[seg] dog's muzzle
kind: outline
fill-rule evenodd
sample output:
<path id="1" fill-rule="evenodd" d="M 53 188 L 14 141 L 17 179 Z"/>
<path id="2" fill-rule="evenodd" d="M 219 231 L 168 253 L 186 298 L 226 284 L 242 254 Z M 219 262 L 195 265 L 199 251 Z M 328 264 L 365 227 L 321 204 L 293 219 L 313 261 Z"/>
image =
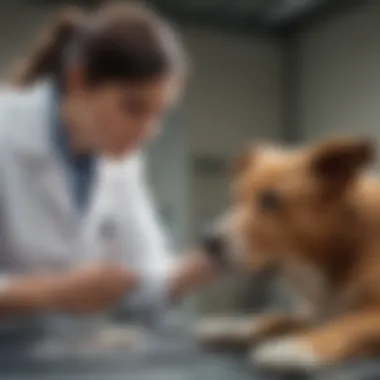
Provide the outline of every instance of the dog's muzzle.
<path id="1" fill-rule="evenodd" d="M 228 245 L 225 237 L 218 229 L 211 227 L 205 228 L 200 237 L 200 247 L 206 255 L 218 268 L 222 269 L 226 269 L 228 266 Z"/>

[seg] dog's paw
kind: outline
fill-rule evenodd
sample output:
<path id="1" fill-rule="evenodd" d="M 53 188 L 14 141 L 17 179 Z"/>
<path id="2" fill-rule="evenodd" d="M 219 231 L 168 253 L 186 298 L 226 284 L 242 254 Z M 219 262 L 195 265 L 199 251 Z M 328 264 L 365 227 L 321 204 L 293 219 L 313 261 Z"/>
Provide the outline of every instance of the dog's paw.
<path id="1" fill-rule="evenodd" d="M 251 363 L 260 368 L 272 370 L 297 370 L 308 371 L 317 369 L 323 365 L 322 360 L 316 353 L 312 346 L 302 340 L 294 338 L 282 338 L 274 340 L 267 341 L 251 351 L 249 359 Z"/>
<path id="2" fill-rule="evenodd" d="M 251 318 L 246 319 L 242 318 L 231 318 L 227 317 L 225 318 L 209 318 L 202 321 L 196 326 L 196 334 L 197 338 L 201 343 L 214 345 L 221 344 L 240 344 L 249 343 L 255 330 L 255 326 Z"/>

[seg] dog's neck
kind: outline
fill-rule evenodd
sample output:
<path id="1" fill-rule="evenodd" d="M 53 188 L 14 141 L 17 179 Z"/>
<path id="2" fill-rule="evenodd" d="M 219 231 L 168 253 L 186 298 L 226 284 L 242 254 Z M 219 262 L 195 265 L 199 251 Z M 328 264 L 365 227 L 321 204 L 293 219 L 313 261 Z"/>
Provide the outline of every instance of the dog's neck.
<path id="1" fill-rule="evenodd" d="M 329 284 L 334 287 L 343 285 L 354 268 L 360 258 L 360 253 L 364 246 L 366 238 L 363 223 L 355 209 L 347 204 L 343 204 L 338 212 L 334 213 L 335 217 L 329 225 L 321 226 L 314 236 L 301 237 L 298 241 L 299 247 L 299 257 L 306 262 L 310 263 L 314 267 L 324 276 Z"/>
<path id="2" fill-rule="evenodd" d="M 320 242 L 318 247 L 312 248 L 308 253 L 308 257 L 311 261 L 323 274 L 331 286 L 343 286 L 356 264 L 358 259 L 359 247 L 358 237 L 356 235 L 346 234 L 341 234 L 343 235 L 333 236 L 327 242 Z"/>
<path id="3" fill-rule="evenodd" d="M 293 256 L 293 259 L 286 262 L 284 266 L 284 274 L 295 292 L 304 300 L 304 305 L 313 318 L 318 320 L 326 318 L 330 313 L 334 314 L 339 313 L 348 308 L 354 300 L 349 289 L 350 279 L 355 267 L 357 260 L 357 252 L 351 239 L 343 239 L 325 244 L 319 244 L 317 248 L 309 246 L 309 251 L 303 251 L 303 255 Z"/>
<path id="4" fill-rule="evenodd" d="M 301 294 L 308 302 L 310 308 L 317 318 L 325 318 L 327 313 L 339 313 L 348 308 L 355 300 L 350 287 L 356 266 L 360 260 L 363 246 L 363 232 L 360 228 L 361 222 L 353 217 L 350 219 L 346 218 L 341 224 L 337 223 L 334 230 L 330 229 L 328 234 L 323 237 L 323 233 L 313 239 L 299 240 L 299 251 L 293 258 L 286 263 L 285 274 L 293 285 L 296 292 Z"/>

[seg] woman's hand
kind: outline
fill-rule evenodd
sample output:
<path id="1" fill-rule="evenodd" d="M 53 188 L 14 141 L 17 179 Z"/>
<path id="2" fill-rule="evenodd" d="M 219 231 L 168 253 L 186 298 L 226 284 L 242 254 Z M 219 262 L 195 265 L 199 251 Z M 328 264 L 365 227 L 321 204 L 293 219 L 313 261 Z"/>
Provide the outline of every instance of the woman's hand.
<path id="1" fill-rule="evenodd" d="M 0 292 L 0 318 L 32 314 L 52 310 L 70 313 L 90 314 L 103 311 L 112 306 L 129 290 L 133 289 L 138 284 L 138 276 L 118 265 L 106 263 L 76 269 L 63 273 L 33 276 L 14 276 L 9 279 L 9 283 Z"/>
<path id="2" fill-rule="evenodd" d="M 94 313 L 102 311 L 112 306 L 129 290 L 131 290 L 137 285 L 138 279 L 137 275 L 127 270 L 119 265 L 107 263 L 105 264 L 100 264 L 85 268 L 76 270 L 60 277 L 50 292 L 50 303 L 52 307 L 61 311 L 73 313 Z"/>

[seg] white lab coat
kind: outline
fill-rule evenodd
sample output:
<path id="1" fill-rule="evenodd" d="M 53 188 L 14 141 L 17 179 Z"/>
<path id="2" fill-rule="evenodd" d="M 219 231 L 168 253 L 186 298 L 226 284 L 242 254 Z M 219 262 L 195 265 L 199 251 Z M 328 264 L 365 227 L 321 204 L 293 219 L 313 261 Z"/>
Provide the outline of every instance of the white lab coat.
<path id="1" fill-rule="evenodd" d="M 20 91 L 5 88 L 0 95 L 0 269 L 3 280 L 12 281 L 12 274 L 27 274 L 61 270 L 102 259 L 114 260 L 139 271 L 143 279 L 140 287 L 133 296 L 127 296 L 127 301 L 143 299 L 147 302 L 157 302 L 165 297 L 166 279 L 174 264 L 158 222 L 144 180 L 142 155 L 135 154 L 118 163 L 100 159 L 93 194 L 87 212 L 82 216 L 73 202 L 65 170 L 55 151 L 52 139 L 51 110 L 52 85 L 47 79 L 26 90 Z M 102 224 L 111 221 L 116 228 L 110 241 L 102 237 Z"/>

